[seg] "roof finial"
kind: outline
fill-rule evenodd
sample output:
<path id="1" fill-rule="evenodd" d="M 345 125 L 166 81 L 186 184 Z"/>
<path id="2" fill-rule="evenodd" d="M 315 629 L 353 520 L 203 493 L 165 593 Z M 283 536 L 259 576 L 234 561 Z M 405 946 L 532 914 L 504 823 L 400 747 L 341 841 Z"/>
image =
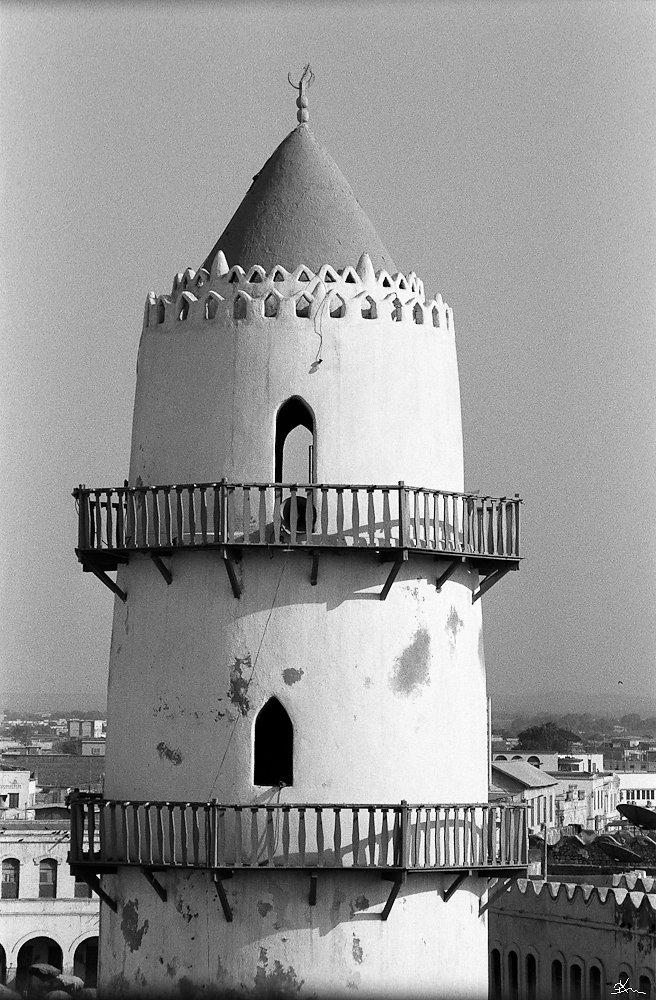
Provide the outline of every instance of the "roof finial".
<path id="1" fill-rule="evenodd" d="M 292 81 L 290 73 L 288 73 L 288 81 L 293 88 L 298 90 L 298 97 L 296 101 L 297 109 L 297 119 L 300 124 L 306 124 L 309 119 L 307 90 L 315 78 L 309 63 L 305 66 L 298 84 L 296 84 Z"/>

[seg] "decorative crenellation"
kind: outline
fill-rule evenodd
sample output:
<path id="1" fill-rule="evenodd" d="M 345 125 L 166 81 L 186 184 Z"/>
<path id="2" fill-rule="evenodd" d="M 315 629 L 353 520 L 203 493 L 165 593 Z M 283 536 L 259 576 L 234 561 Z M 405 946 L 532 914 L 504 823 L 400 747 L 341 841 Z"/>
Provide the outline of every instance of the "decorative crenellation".
<path id="1" fill-rule="evenodd" d="M 630 874 L 620 878 L 627 881 L 625 885 L 597 886 L 573 883 L 546 881 L 519 878 L 507 889 L 508 893 L 518 892 L 524 896 L 533 895 L 537 897 L 547 894 L 555 901 L 562 903 L 572 903 L 581 902 L 588 906 L 596 903 L 605 906 L 610 905 L 637 913 L 648 914 L 656 929 L 656 892 L 650 890 L 655 888 L 653 878 L 635 879 L 635 888 L 629 888 L 632 880 Z M 642 890 L 637 887 L 638 880 L 645 886 Z"/>
<path id="2" fill-rule="evenodd" d="M 398 272 L 392 275 L 383 269 L 375 272 L 368 253 L 362 254 L 356 267 L 336 269 L 325 263 L 316 274 L 302 263 L 292 272 L 277 264 L 268 272 L 258 264 L 245 271 L 239 264 L 229 268 L 223 252 L 219 251 L 209 272 L 202 268 L 197 272 L 189 268 L 174 277 L 171 295 L 165 296 L 150 292 L 145 303 L 144 327 L 170 326 L 190 320 L 213 320 L 231 314 L 235 320 L 248 320 L 255 317 L 290 319 L 296 317 L 313 320 L 352 318 L 357 317 L 369 320 L 382 319 L 427 326 L 453 333 L 452 312 L 439 294 L 434 298 L 426 300 L 423 283 L 413 271 L 408 276 Z"/>

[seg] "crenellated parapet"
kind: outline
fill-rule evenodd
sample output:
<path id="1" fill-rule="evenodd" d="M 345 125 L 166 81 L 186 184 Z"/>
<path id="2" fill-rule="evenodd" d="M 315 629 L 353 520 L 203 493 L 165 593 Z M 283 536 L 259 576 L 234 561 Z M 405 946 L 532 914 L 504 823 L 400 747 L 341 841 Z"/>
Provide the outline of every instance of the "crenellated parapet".
<path id="1" fill-rule="evenodd" d="M 386 270 L 375 271 L 368 253 L 363 253 L 356 266 L 336 269 L 325 263 L 316 274 L 302 263 L 292 272 L 277 264 L 268 272 L 257 264 L 245 271 L 239 264 L 230 267 L 220 251 L 213 263 L 212 271 L 187 269 L 174 277 L 171 295 L 167 296 L 150 292 L 145 303 L 144 328 L 183 329 L 182 324 L 226 320 L 274 319 L 278 317 L 289 320 L 297 319 L 318 322 L 347 319 L 381 320 L 434 328 L 453 335 L 453 315 L 441 295 L 426 299 L 423 283 L 414 272 L 389 274 Z"/>
<path id="2" fill-rule="evenodd" d="M 584 884 L 535 880 L 520 878 L 515 881 L 493 906 L 508 909 L 532 910 L 537 905 L 547 906 L 549 913 L 586 913 L 591 916 L 590 911 L 600 909 L 599 916 L 602 920 L 601 911 L 607 912 L 612 921 L 626 927 L 635 926 L 649 926 L 652 932 L 656 931 L 656 894 L 653 890 L 655 880 L 651 878 L 633 878 L 629 876 L 622 876 L 612 881 L 620 883 L 609 886 L 588 885 Z"/>

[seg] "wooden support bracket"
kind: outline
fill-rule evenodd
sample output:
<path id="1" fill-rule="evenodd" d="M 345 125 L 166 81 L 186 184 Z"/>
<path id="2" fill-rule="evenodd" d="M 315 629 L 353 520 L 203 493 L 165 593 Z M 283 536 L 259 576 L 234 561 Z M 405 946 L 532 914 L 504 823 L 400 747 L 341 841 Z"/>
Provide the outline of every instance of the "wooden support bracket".
<path id="1" fill-rule="evenodd" d="M 84 869 L 76 869 L 75 873 L 76 877 L 82 879 L 99 897 L 103 901 L 111 908 L 113 912 L 117 912 L 118 908 L 117 902 L 111 897 L 107 893 L 102 887 L 99 877 L 94 873 L 85 871 Z"/>
<path id="2" fill-rule="evenodd" d="M 231 873 L 226 873 L 222 872 L 218 873 L 213 873 L 213 879 L 222 908 L 226 922 L 232 922 L 233 918 L 233 914 L 223 885 L 222 878 L 231 877 Z"/>
<path id="3" fill-rule="evenodd" d="M 142 872 L 147 881 L 155 891 L 163 902 L 167 902 L 167 891 L 158 880 L 151 869 L 145 867 L 142 868 Z"/>
<path id="4" fill-rule="evenodd" d="M 407 872 L 400 872 L 395 875 L 393 884 L 381 915 L 381 920 L 387 920 L 402 885 L 405 881 L 407 876 Z"/>
<path id="5" fill-rule="evenodd" d="M 481 597 L 514 567 L 512 566 L 502 566 L 485 576 L 477 589 L 472 595 L 472 605 Z"/>
<path id="6" fill-rule="evenodd" d="M 319 558 L 320 554 L 318 550 L 312 551 L 312 559 L 311 574 L 310 581 L 312 586 L 317 586 L 318 576 Z"/>
<path id="7" fill-rule="evenodd" d="M 488 897 L 486 903 L 479 903 L 479 917 L 483 915 L 494 901 L 505 892 L 509 890 L 512 881 L 509 877 L 502 880 L 492 879 L 488 891 Z"/>
<path id="8" fill-rule="evenodd" d="M 449 887 L 444 890 L 442 898 L 445 903 L 449 901 L 451 897 L 457 889 L 469 876 L 469 872 L 461 872 L 454 880 Z"/>
<path id="9" fill-rule="evenodd" d="M 397 555 L 388 575 L 387 579 L 379 595 L 379 599 L 384 602 L 400 570 L 402 563 L 408 559 L 408 552 L 405 548 L 401 553 Z"/>
<path id="10" fill-rule="evenodd" d="M 127 600 L 127 593 L 122 590 L 107 574 L 90 563 L 83 563 L 83 568 L 87 571 L 91 572 L 109 589 L 125 603 Z"/>
<path id="11" fill-rule="evenodd" d="M 451 561 L 444 572 L 440 576 L 436 578 L 436 590 L 439 592 L 443 586 L 451 577 L 464 560 L 461 558 L 456 558 Z"/>
<path id="12" fill-rule="evenodd" d="M 310 877 L 309 906 L 316 906 L 317 894 L 317 886 L 318 876 L 316 872 L 311 872 Z"/>
<path id="13" fill-rule="evenodd" d="M 238 599 L 241 595 L 242 591 L 242 587 L 237 577 L 235 567 L 235 561 L 231 553 L 226 548 L 222 548 L 221 553 L 231 586 L 234 597 Z"/>
<path id="14" fill-rule="evenodd" d="M 158 555 L 151 553 L 151 559 L 168 585 L 170 585 L 172 581 L 172 574 L 170 569 L 166 566 Z"/>

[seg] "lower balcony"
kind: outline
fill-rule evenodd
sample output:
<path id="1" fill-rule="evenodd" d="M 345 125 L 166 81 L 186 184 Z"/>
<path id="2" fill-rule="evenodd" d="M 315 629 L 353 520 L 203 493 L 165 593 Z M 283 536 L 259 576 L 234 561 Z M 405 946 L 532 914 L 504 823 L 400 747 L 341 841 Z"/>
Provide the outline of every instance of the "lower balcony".
<path id="1" fill-rule="evenodd" d="M 106 574 L 138 552 L 151 557 L 168 583 L 172 582 L 172 568 L 161 560 L 179 551 L 219 550 L 224 559 L 235 597 L 241 593 L 234 562 L 248 548 L 304 550 L 312 556 L 311 583 L 316 585 L 320 552 L 353 549 L 372 551 L 380 560 L 394 563 L 380 596 L 384 600 L 403 560 L 420 556 L 448 561 L 435 581 L 439 588 L 464 560 L 474 563 L 483 579 L 474 600 L 507 572 L 519 567 L 519 497 L 496 498 L 395 485 L 258 484 L 218 482 L 214 483 L 94 489 L 81 486 L 73 492 L 78 508 L 78 544 L 76 552 L 85 569 L 95 573 L 123 600 L 126 596 Z"/>
<path id="2" fill-rule="evenodd" d="M 270 870 L 300 870 L 310 872 L 316 893 L 316 877 L 322 870 L 343 871 L 365 870 L 375 872 L 399 886 L 408 873 L 455 874 L 452 891 L 469 875 L 491 878 L 526 876 L 528 865 L 528 842 L 525 805 L 512 804 L 324 804 L 225 805 L 214 802 L 158 802 L 105 800 L 91 794 L 72 795 L 70 865 L 75 873 L 83 875 L 106 902 L 113 903 L 100 886 L 98 876 L 125 866 L 140 868 L 163 899 L 167 892 L 153 873 L 176 869 L 209 871 L 213 874 L 225 912 L 227 902 L 219 889 L 222 879 L 238 872 Z"/>

